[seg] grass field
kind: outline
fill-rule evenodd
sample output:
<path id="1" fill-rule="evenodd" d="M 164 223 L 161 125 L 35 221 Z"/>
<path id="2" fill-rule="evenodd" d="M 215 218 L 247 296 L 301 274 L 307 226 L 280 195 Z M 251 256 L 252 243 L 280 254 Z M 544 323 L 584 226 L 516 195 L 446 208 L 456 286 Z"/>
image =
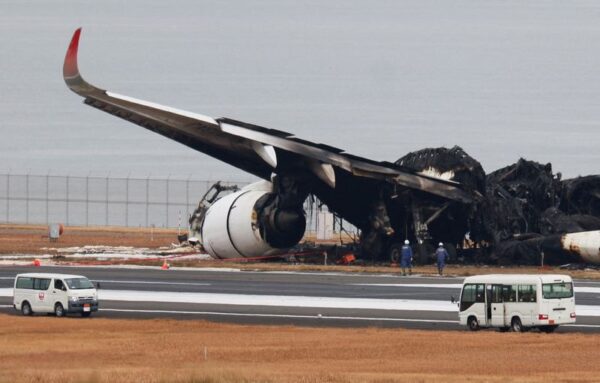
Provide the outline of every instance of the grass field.
<path id="1" fill-rule="evenodd" d="M 600 336 L 579 334 L 505 333 L 483 331 L 475 333 L 365 328 L 353 329 L 307 328 L 284 326 L 249 326 L 213 323 L 204 321 L 89 319 L 45 317 L 24 317 L 2 314 L 0 318 L 0 381 L 13 382 L 225 382 L 333 382 L 536 382 L 598 382 L 600 377 Z"/>

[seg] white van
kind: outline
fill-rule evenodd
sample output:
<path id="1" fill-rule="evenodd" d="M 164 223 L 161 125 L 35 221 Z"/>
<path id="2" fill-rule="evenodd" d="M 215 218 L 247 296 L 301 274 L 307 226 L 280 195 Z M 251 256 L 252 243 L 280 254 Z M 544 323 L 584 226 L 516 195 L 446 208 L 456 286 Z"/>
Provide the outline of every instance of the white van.
<path id="1" fill-rule="evenodd" d="M 566 275 L 499 275 L 474 276 L 465 278 L 463 283 L 459 305 L 459 317 L 461 325 L 466 325 L 471 330 L 475 331 L 482 327 L 497 327 L 504 331 L 509 329 L 518 332 L 531 328 L 537 328 L 545 332 L 552 332 L 561 324 L 575 323 L 576 317 L 574 291 L 571 277 Z"/>
<path id="2" fill-rule="evenodd" d="M 98 310 L 97 290 L 89 279 L 83 276 L 75 275 L 40 273 L 18 274 L 15 278 L 13 294 L 13 307 L 26 316 L 36 313 L 55 313 L 57 317 L 62 317 L 70 313 L 79 313 L 85 317 Z"/>

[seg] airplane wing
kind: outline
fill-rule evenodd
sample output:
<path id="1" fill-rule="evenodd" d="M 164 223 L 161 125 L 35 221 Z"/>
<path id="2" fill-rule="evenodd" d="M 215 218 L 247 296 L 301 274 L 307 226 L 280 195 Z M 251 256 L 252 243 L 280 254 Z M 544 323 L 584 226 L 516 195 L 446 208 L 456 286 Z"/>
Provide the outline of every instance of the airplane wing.
<path id="1" fill-rule="evenodd" d="M 289 169 L 305 168 L 331 188 L 335 188 L 336 172 L 347 172 L 354 177 L 381 180 L 412 189 L 419 190 L 452 200 L 468 203 L 473 200 L 472 196 L 461 188 L 460 184 L 417 173 L 408 169 L 386 162 L 378 162 L 344 153 L 341 149 L 296 138 L 292 134 L 225 118 L 214 118 L 169 107 L 121 95 L 95 87 L 84 80 L 79 71 L 77 60 L 81 27 L 74 33 L 64 61 L 63 74 L 66 84 L 71 90 L 85 99 L 84 103 L 158 133 L 264 179 L 269 180 L 272 173 Z"/>

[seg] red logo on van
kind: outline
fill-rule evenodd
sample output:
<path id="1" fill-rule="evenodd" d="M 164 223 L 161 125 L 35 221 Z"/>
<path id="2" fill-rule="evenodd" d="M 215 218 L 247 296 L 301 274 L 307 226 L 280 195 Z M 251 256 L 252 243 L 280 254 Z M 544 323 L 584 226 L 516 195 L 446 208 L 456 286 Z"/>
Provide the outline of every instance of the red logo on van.
<path id="1" fill-rule="evenodd" d="M 38 295 L 38 296 L 40 300 L 44 300 L 45 296 L 44 292 L 40 292 Z"/>

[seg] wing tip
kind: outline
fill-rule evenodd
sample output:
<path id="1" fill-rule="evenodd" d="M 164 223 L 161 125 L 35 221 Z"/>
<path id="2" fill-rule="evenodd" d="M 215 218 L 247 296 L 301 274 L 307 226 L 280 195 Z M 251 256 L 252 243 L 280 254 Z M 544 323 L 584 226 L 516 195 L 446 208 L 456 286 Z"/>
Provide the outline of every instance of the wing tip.
<path id="1" fill-rule="evenodd" d="M 82 28 L 80 27 L 76 29 L 73 35 L 66 54 L 63 67 L 63 75 L 65 79 L 71 78 L 75 77 L 79 75 L 78 63 L 77 61 L 79 41 Z"/>

